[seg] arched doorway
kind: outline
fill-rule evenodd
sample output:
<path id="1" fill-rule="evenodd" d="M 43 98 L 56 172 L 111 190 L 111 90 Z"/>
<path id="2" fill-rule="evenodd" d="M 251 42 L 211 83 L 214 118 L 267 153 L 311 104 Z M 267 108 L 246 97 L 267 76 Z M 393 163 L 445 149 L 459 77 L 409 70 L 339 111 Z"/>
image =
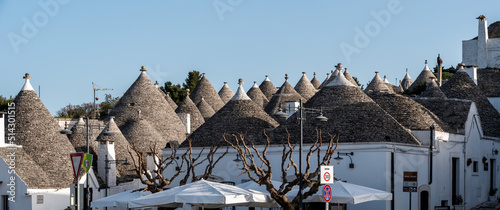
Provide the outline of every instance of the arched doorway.
<path id="1" fill-rule="evenodd" d="M 418 188 L 419 204 L 419 210 L 429 210 L 431 209 L 430 204 L 430 187 L 427 185 L 423 185 Z"/>

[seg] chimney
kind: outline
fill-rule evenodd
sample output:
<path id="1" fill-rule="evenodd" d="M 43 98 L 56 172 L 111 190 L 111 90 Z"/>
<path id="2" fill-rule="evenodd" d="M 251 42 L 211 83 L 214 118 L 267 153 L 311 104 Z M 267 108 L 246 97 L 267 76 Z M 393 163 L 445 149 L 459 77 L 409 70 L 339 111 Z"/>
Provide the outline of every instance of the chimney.
<path id="1" fill-rule="evenodd" d="M 486 68 L 487 66 L 487 56 L 488 58 L 487 51 L 487 44 L 488 36 L 487 19 L 482 15 L 481 15 L 477 18 L 478 20 L 478 31 L 477 60 L 477 64 L 479 68 Z"/>
<path id="2" fill-rule="evenodd" d="M 472 79 L 477 86 L 477 66 L 465 66 L 465 70 L 467 73 Z"/>
<path id="3" fill-rule="evenodd" d="M 116 164 L 113 162 L 109 162 L 116 159 L 114 144 L 114 142 L 108 140 L 110 138 L 105 138 L 106 140 L 104 141 L 99 141 L 98 146 L 98 173 L 101 178 L 106 182 L 106 178 L 107 180 L 108 186 L 111 187 L 116 186 Z M 113 121 L 114 123 L 114 117 L 111 117 L 110 121 L 108 124 L 112 122 Z"/>
<path id="4" fill-rule="evenodd" d="M 437 58 L 438 68 L 438 86 L 440 87 L 442 84 L 442 62 L 443 62 L 441 58 L 440 59 L 440 55 L 439 53 Z"/>
<path id="5" fill-rule="evenodd" d="M 190 119 L 190 114 L 188 113 L 178 113 L 178 115 L 184 125 L 185 125 L 186 129 L 186 135 L 187 135 L 191 134 Z"/>

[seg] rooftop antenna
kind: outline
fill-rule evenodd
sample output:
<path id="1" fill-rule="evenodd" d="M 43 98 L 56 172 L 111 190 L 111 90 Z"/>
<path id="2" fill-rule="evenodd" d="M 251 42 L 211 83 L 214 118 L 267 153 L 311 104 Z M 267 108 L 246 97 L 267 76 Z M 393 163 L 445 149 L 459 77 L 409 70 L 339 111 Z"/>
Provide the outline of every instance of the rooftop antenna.
<path id="1" fill-rule="evenodd" d="M 107 88 L 103 88 L 93 82 L 92 81 L 93 88 L 94 98 L 93 103 L 94 111 L 93 109 L 92 119 L 95 119 L 96 117 L 97 109 L 96 105 L 96 101 L 100 99 L 99 98 L 97 94 L 97 91 L 112 90 L 114 89 Z"/>

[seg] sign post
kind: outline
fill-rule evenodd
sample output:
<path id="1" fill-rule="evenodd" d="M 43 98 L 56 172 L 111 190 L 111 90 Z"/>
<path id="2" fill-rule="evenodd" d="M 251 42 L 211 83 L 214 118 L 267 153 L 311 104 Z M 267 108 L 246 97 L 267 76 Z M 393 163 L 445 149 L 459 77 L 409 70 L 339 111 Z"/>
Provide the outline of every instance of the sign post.
<path id="1" fill-rule="evenodd" d="M 75 182 L 71 187 L 74 191 L 71 192 L 70 201 L 70 205 L 73 205 L 72 208 L 77 210 L 81 209 L 81 205 L 80 204 L 81 200 L 77 198 L 82 195 L 81 194 L 78 187 L 79 185 L 78 183 L 79 179 L 80 171 L 82 167 L 82 162 L 84 158 L 84 153 L 71 153 L 70 156 L 74 174 Z"/>
<path id="2" fill-rule="evenodd" d="M 323 198 L 326 203 L 326 209 L 328 209 L 328 205 L 332 197 L 332 187 L 331 189 L 330 185 L 326 184 L 323 189 Z"/>
<path id="3" fill-rule="evenodd" d="M 417 182 L 418 174 L 417 172 L 409 172 L 405 171 L 403 174 L 403 192 L 409 192 L 409 210 L 411 210 L 411 198 L 412 192 L 417 192 L 417 188 L 418 184 Z"/>

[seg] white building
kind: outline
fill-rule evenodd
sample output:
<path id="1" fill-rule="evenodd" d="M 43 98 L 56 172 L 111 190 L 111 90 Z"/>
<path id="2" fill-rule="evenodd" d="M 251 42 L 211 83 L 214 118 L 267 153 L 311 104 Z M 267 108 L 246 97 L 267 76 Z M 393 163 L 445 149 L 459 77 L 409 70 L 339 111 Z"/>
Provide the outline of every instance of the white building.
<path id="1" fill-rule="evenodd" d="M 462 41 L 462 61 L 467 65 L 474 65 L 480 68 L 492 67 L 496 68 L 500 68 L 500 38 L 498 33 L 500 22 L 496 22 L 488 27 L 487 23 L 487 19 L 482 15 L 477 18 L 478 20 L 478 37 L 471 40 L 466 40 Z M 492 30 L 490 32 L 487 30 Z"/>

